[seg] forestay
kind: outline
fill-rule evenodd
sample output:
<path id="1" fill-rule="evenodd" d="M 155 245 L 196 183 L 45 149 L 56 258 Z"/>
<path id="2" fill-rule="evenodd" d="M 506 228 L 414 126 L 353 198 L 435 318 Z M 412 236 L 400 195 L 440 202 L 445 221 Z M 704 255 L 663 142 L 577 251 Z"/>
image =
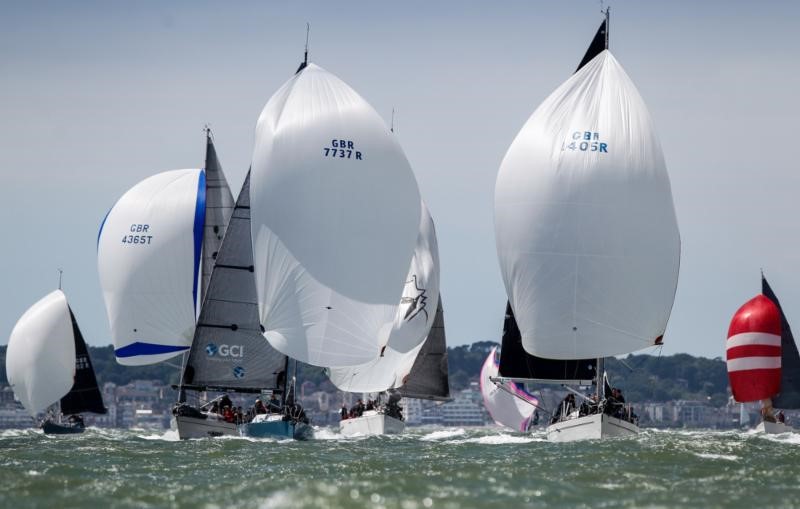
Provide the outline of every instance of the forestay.
<path id="1" fill-rule="evenodd" d="M 202 390 L 217 388 L 224 390 L 249 390 L 276 389 L 286 381 L 286 357 L 272 348 L 262 335 L 259 321 L 250 235 L 250 211 L 249 188 L 250 177 L 248 173 L 227 228 L 227 232 L 217 255 L 206 296 L 199 317 L 194 338 L 183 377 L 184 384 L 191 388 Z"/>
<path id="2" fill-rule="evenodd" d="M 265 107 L 257 123 L 251 182 L 253 249 L 260 318 L 268 340 L 278 350 L 302 362 L 325 367 L 355 366 L 376 359 L 388 341 L 419 230 L 420 216 L 420 197 L 415 179 L 401 147 L 372 107 L 345 83 L 314 64 L 307 65 L 277 91 Z"/>
<path id="3" fill-rule="evenodd" d="M 397 309 L 392 332 L 388 342 L 380 357 L 362 365 L 351 367 L 330 368 L 329 375 L 332 383 L 342 390 L 353 392 L 378 392 L 400 387 L 410 372 L 419 353 L 428 337 L 435 319 L 439 300 L 439 269 L 438 250 L 434 224 L 428 210 L 423 203 L 416 248 L 411 261 L 399 307 Z"/>
<path id="4" fill-rule="evenodd" d="M 10 335 L 6 355 L 6 368 L 8 380 L 17 398 L 23 405 L 31 416 L 35 416 L 69 392 L 74 383 L 76 351 L 71 317 L 65 294 L 60 290 L 56 290 L 41 299 L 25 312 L 16 324 Z"/>
<path id="5" fill-rule="evenodd" d="M 168 359 L 189 349 L 194 332 L 205 213 L 206 182 L 204 170 L 189 169 L 169 171 L 147 178 L 126 192 L 109 212 L 101 228 L 98 241 L 98 267 L 118 363 L 126 365 L 152 364 Z"/>
<path id="6" fill-rule="evenodd" d="M 506 426 L 521 432 L 527 431 L 532 417 L 538 405 L 538 399 L 531 395 L 520 386 L 512 382 L 504 382 L 500 385 L 496 385 L 491 379 L 498 376 L 498 365 L 496 357 L 497 347 L 493 347 L 482 367 L 480 375 L 480 385 L 485 407 L 494 421 L 500 425 Z"/>
<path id="7" fill-rule="evenodd" d="M 680 241 L 667 172 L 660 146 L 644 103 L 625 71 L 607 49 L 574 74 L 539 106 L 514 140 L 501 165 L 495 189 L 495 224 L 497 248 L 503 280 L 520 329 L 524 350 L 536 356 L 553 359 L 574 359 L 609 356 L 631 352 L 661 342 L 670 313 L 676 288 L 679 263 Z"/>

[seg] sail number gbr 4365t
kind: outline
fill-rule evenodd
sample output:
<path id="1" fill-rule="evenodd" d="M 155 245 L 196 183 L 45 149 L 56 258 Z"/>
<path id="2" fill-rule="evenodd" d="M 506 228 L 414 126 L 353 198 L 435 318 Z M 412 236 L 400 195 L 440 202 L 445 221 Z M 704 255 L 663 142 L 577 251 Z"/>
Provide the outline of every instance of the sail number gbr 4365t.
<path id="1" fill-rule="evenodd" d="M 363 160 L 362 156 L 362 152 L 355 150 L 354 142 L 350 140 L 336 139 L 332 139 L 330 147 L 323 147 L 324 157 L 353 159 L 358 160 Z"/>
<path id="2" fill-rule="evenodd" d="M 153 236 L 149 234 L 150 224 L 131 224 L 130 229 L 130 234 L 123 235 L 121 243 L 126 244 L 147 245 L 151 244 Z"/>
<path id="3" fill-rule="evenodd" d="M 585 151 L 607 153 L 608 151 L 608 144 L 600 141 L 600 135 L 598 132 L 584 131 L 574 131 L 568 138 L 568 139 L 562 142 L 561 151 Z"/>

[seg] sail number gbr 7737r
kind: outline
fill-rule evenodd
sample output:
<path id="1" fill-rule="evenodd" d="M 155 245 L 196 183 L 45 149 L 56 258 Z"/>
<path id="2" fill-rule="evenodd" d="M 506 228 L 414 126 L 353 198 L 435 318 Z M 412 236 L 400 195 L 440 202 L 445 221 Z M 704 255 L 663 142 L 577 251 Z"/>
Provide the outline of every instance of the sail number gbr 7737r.
<path id="1" fill-rule="evenodd" d="M 362 160 L 362 152 L 355 150 L 353 141 L 338 139 L 333 139 L 331 142 L 331 147 L 323 147 L 324 157 L 353 159 L 358 160 Z"/>
<path id="2" fill-rule="evenodd" d="M 132 224 L 130 227 L 131 234 L 124 235 L 121 242 L 124 244 L 130 244 L 147 245 L 151 244 L 152 238 L 153 236 L 148 234 L 150 226 L 149 224 Z"/>

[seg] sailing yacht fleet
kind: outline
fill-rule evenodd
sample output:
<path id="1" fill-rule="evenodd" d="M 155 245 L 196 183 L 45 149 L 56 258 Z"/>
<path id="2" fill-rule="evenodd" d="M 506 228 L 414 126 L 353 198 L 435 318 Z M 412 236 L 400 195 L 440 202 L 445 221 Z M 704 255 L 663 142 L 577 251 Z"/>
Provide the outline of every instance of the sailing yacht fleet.
<path id="1" fill-rule="evenodd" d="M 173 422 L 181 439 L 236 436 L 308 439 L 315 433 L 296 395 L 298 363 L 322 368 L 332 383 L 343 392 L 374 394 L 378 404 L 356 414 L 343 413 L 340 430 L 345 437 L 402 433 L 405 427 L 400 398 L 449 399 L 445 330 L 436 227 L 399 140 L 368 102 L 338 77 L 308 60 L 308 52 L 299 68 L 268 100 L 257 121 L 251 167 L 235 200 L 207 129 L 204 168 L 169 170 L 144 179 L 121 196 L 103 219 L 97 241 L 98 270 L 118 363 L 133 366 L 181 360 Z M 609 10 L 576 71 L 537 108 L 514 139 L 499 168 L 495 190 L 496 247 L 507 298 L 501 349 L 492 348 L 479 375 L 484 404 L 495 422 L 523 433 L 545 419 L 547 440 L 559 442 L 635 435 L 639 431 L 635 413 L 611 394 L 603 359 L 662 344 L 676 290 L 680 259 L 680 237 L 664 157 L 645 103 L 609 47 Z M 49 409 L 42 426 L 46 433 L 75 433 L 84 430 L 81 412 L 105 412 L 83 337 L 61 288 L 36 303 L 20 318 L 9 339 L 6 370 L 16 396 L 34 417 Z M 726 350 L 732 391 L 737 402 L 762 401 L 763 433 L 790 431 L 774 408 L 800 408 L 800 356 L 778 300 L 764 278 L 762 293 L 744 305 L 732 319 Z M 234 392 L 271 400 L 243 419 L 223 416 Z M 570 396 L 549 411 L 530 387 L 539 384 L 560 385 Z"/>

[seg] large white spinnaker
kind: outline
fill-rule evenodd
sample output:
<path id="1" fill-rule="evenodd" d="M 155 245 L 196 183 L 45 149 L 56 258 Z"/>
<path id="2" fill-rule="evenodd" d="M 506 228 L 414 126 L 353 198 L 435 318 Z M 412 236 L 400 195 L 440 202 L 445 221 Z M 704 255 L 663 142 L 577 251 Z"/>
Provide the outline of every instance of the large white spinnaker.
<path id="1" fill-rule="evenodd" d="M 124 365 L 142 365 L 160 362 L 180 354 L 189 349 L 194 331 L 198 301 L 206 193 L 205 172 L 197 168 L 164 172 L 143 180 L 123 195 L 106 216 L 98 237 L 98 265 L 117 361 Z"/>
<path id="2" fill-rule="evenodd" d="M 485 407 L 494 421 L 500 425 L 506 426 L 521 432 L 527 431 L 532 417 L 538 405 L 538 399 L 513 382 L 503 382 L 498 385 L 490 379 L 498 376 L 499 366 L 496 356 L 497 347 L 493 347 L 482 367 L 480 375 L 480 386 Z"/>
<path id="3" fill-rule="evenodd" d="M 68 393 L 73 386 L 76 366 L 75 361 L 76 355 L 72 321 L 66 297 L 61 290 L 55 290 L 30 307 L 17 322 L 9 338 L 6 356 L 6 368 L 8 380 L 17 398 L 33 417 Z"/>
<path id="4" fill-rule="evenodd" d="M 363 393 L 377 393 L 401 387 L 404 383 L 413 366 L 417 356 L 424 345 L 424 342 L 408 352 L 401 353 L 389 347 L 385 349 L 383 356 L 363 365 L 351 367 L 330 368 L 326 371 L 330 380 L 338 389 L 346 392 Z"/>
<path id="5" fill-rule="evenodd" d="M 665 161 L 646 106 L 627 74 L 608 50 L 604 50 L 551 94 L 531 116 L 510 147 L 500 167 L 495 190 L 495 226 L 498 255 L 506 290 L 521 332 L 523 346 L 529 354 L 552 359 L 574 359 L 609 356 L 631 352 L 661 342 L 674 300 L 679 266 L 680 240 Z"/>
<path id="6" fill-rule="evenodd" d="M 251 178 L 252 236 L 260 318 L 268 341 L 281 352 L 307 364 L 328 367 L 354 366 L 376 359 L 388 341 L 419 229 L 420 199 L 417 183 L 404 153 L 389 129 L 369 104 L 344 82 L 312 63 L 301 70 L 274 94 L 260 115 L 256 129 Z"/>
<path id="7" fill-rule="evenodd" d="M 421 202 L 421 214 L 417 242 L 406 279 L 399 307 L 395 316 L 394 327 L 388 342 L 389 347 L 401 353 L 407 353 L 415 349 L 424 342 L 432 326 L 439 300 L 440 284 L 440 272 L 438 246 L 434 222 L 424 202 Z"/>
<path id="8" fill-rule="evenodd" d="M 395 324 L 387 345 L 381 356 L 360 366 L 332 368 L 328 370 L 329 377 L 333 384 L 341 390 L 352 392 L 381 392 L 389 389 L 401 387 L 412 368 L 416 358 L 429 334 L 434 321 L 439 300 L 439 266 L 438 249 L 434 224 L 427 208 L 423 202 L 417 246 L 412 259 L 402 297 L 395 318 Z"/>

